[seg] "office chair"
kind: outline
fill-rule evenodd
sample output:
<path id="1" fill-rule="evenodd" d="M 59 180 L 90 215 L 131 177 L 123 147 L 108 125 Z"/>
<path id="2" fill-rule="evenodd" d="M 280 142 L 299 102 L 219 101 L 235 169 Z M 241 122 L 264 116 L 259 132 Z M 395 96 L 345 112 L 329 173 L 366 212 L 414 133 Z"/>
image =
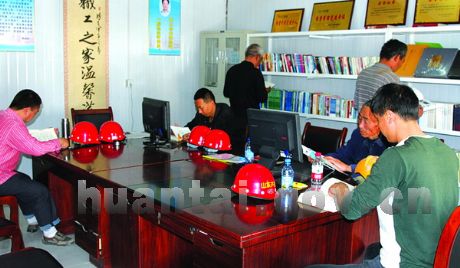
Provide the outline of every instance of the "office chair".
<path id="1" fill-rule="evenodd" d="M 460 267 L 460 206 L 457 206 L 450 216 L 445 225 L 440 237 L 435 255 L 434 268 Z"/>
<path id="2" fill-rule="evenodd" d="M 19 227 L 18 208 L 17 199 L 13 196 L 0 196 L 0 205 L 2 206 L 0 210 L 0 237 L 6 237 L 11 238 L 11 251 L 14 252 L 24 248 L 24 244 L 21 232 Z M 8 205 L 10 210 L 9 219 L 6 218 L 3 209 L 3 205 Z"/>
<path id="3" fill-rule="evenodd" d="M 107 108 L 99 109 L 79 110 L 72 108 L 71 110 L 71 114 L 73 125 L 73 126 L 77 123 L 83 121 L 85 121 L 93 123 L 99 131 L 101 125 L 105 122 L 108 121 L 112 121 L 113 119 L 113 114 L 112 109 L 110 106 Z"/>
<path id="4" fill-rule="evenodd" d="M 22 250 L 5 254 L 0 256 L 0 262 L 3 268 L 4 267 L 24 268 L 35 267 L 58 268 L 64 267 L 50 254 L 46 251 L 42 249 L 36 248 L 30 248 L 26 248 Z"/>
<path id="5" fill-rule="evenodd" d="M 335 152 L 339 148 L 344 145 L 347 132 L 347 128 L 345 127 L 342 129 L 334 129 L 323 127 L 316 126 L 312 126 L 310 122 L 307 122 L 304 128 L 302 138 L 302 144 L 314 150 L 314 151 L 321 152 L 323 155 L 328 153 Z"/>

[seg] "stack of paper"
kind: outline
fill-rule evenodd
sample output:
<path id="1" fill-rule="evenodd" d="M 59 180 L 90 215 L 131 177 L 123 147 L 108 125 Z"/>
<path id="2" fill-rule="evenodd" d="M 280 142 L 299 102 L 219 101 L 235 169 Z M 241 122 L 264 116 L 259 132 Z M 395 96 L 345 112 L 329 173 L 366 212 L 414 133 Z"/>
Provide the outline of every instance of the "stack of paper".
<path id="1" fill-rule="evenodd" d="M 316 207 L 324 211 L 335 212 L 339 210 L 337 206 L 334 198 L 329 195 L 329 188 L 334 184 L 340 182 L 346 184 L 349 190 L 353 191 L 354 187 L 347 183 L 339 180 L 335 178 L 330 178 L 321 186 L 320 191 L 309 190 L 302 193 L 298 198 L 298 202 L 300 205 L 304 205 Z"/>

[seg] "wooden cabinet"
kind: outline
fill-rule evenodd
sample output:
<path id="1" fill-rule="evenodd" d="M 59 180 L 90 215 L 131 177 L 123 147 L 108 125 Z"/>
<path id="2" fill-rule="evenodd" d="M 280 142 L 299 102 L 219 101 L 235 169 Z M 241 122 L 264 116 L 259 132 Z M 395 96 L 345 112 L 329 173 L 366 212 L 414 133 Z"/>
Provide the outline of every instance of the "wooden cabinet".
<path id="1" fill-rule="evenodd" d="M 228 99 L 223 96 L 223 90 L 226 72 L 234 65 L 240 63 L 244 58 L 244 54 L 246 49 L 247 35 L 250 31 L 238 31 L 232 32 L 221 31 L 219 32 L 202 32 L 200 35 L 200 86 L 208 88 L 213 92 L 216 98 L 216 102 L 222 102 L 229 103 Z"/>
<path id="2" fill-rule="evenodd" d="M 256 40 L 265 40 L 266 51 L 272 53 L 290 53 L 311 54 L 317 56 L 332 56 L 337 57 L 342 56 L 355 57 L 378 56 L 382 45 L 390 39 L 397 39 L 408 44 L 413 44 L 417 42 L 434 42 L 442 44 L 445 48 L 460 48 L 460 26 L 423 27 L 415 28 L 410 27 L 398 28 L 331 31 L 278 33 L 256 33 L 248 34 L 248 44 Z M 276 84 L 276 88 L 314 92 L 322 92 L 340 96 L 347 99 L 353 99 L 357 75 L 313 74 L 281 72 L 263 72 L 267 80 L 270 80 Z M 436 102 L 460 103 L 460 80 L 407 77 L 401 77 L 401 81 L 420 90 L 429 101 Z M 307 114 L 300 114 L 305 118 L 323 120 L 330 120 L 340 123 L 348 124 L 352 127 L 356 124 L 356 120 L 334 117 L 330 117 Z M 459 131 L 432 129 L 423 129 L 427 132 L 437 135 L 447 135 L 453 137 L 460 136 Z M 454 147 L 460 148 L 460 141 L 457 141 Z"/>

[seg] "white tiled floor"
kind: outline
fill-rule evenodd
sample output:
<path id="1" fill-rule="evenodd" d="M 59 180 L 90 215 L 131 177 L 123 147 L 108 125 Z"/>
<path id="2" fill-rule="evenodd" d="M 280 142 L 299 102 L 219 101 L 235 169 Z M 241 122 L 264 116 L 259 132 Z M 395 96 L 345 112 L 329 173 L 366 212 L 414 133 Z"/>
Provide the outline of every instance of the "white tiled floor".
<path id="1" fill-rule="evenodd" d="M 96 267 L 89 262 L 89 257 L 88 253 L 75 244 L 68 246 L 58 246 L 46 245 L 41 242 L 42 236 L 42 232 L 30 233 L 26 232 L 27 224 L 24 218 L 20 212 L 20 223 L 25 247 L 34 247 L 43 249 L 47 251 L 52 255 L 66 268 L 89 268 Z M 11 246 L 11 242 L 8 238 L 7 240 L 0 241 L 0 254 L 2 254 L 10 252 Z"/>

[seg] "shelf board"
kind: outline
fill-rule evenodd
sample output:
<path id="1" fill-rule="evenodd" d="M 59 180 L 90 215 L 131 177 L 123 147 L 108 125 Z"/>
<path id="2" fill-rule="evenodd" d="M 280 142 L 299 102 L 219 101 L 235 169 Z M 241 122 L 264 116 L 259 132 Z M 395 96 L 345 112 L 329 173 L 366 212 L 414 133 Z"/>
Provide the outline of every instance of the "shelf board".
<path id="1" fill-rule="evenodd" d="M 301 73 L 281 72 L 264 72 L 266 71 L 262 72 L 263 75 L 274 76 L 278 76 L 299 77 L 303 77 L 309 79 L 357 79 L 357 75 L 346 75 L 326 74 L 311 74 Z"/>
<path id="2" fill-rule="evenodd" d="M 302 117 L 314 119 L 326 120 L 331 121 L 335 121 L 349 123 L 355 124 L 357 123 L 357 119 L 350 118 L 332 117 L 330 116 L 316 115 L 304 113 L 303 113 L 298 114 Z"/>
<path id="3" fill-rule="evenodd" d="M 460 85 L 460 80 L 458 79 L 444 79 L 430 78 L 426 78 L 408 77 L 402 77 L 399 79 L 403 82 L 420 83 L 436 84 L 455 85 Z"/>
<path id="4" fill-rule="evenodd" d="M 269 76 L 275 76 L 298 77 L 303 77 L 309 79 L 346 79 L 353 80 L 357 79 L 357 75 L 348 75 L 326 74 L 310 74 L 302 73 L 280 72 L 265 72 L 265 71 L 261 74 Z M 456 85 L 460 85 L 460 79 L 446 79 L 428 78 L 406 77 L 400 77 L 401 81 L 404 82 L 416 83 L 435 84 Z"/>
<path id="5" fill-rule="evenodd" d="M 439 134 L 443 135 L 454 136 L 460 136 L 460 131 L 448 130 L 442 130 L 430 128 L 423 128 L 422 130 L 427 133 Z"/>

